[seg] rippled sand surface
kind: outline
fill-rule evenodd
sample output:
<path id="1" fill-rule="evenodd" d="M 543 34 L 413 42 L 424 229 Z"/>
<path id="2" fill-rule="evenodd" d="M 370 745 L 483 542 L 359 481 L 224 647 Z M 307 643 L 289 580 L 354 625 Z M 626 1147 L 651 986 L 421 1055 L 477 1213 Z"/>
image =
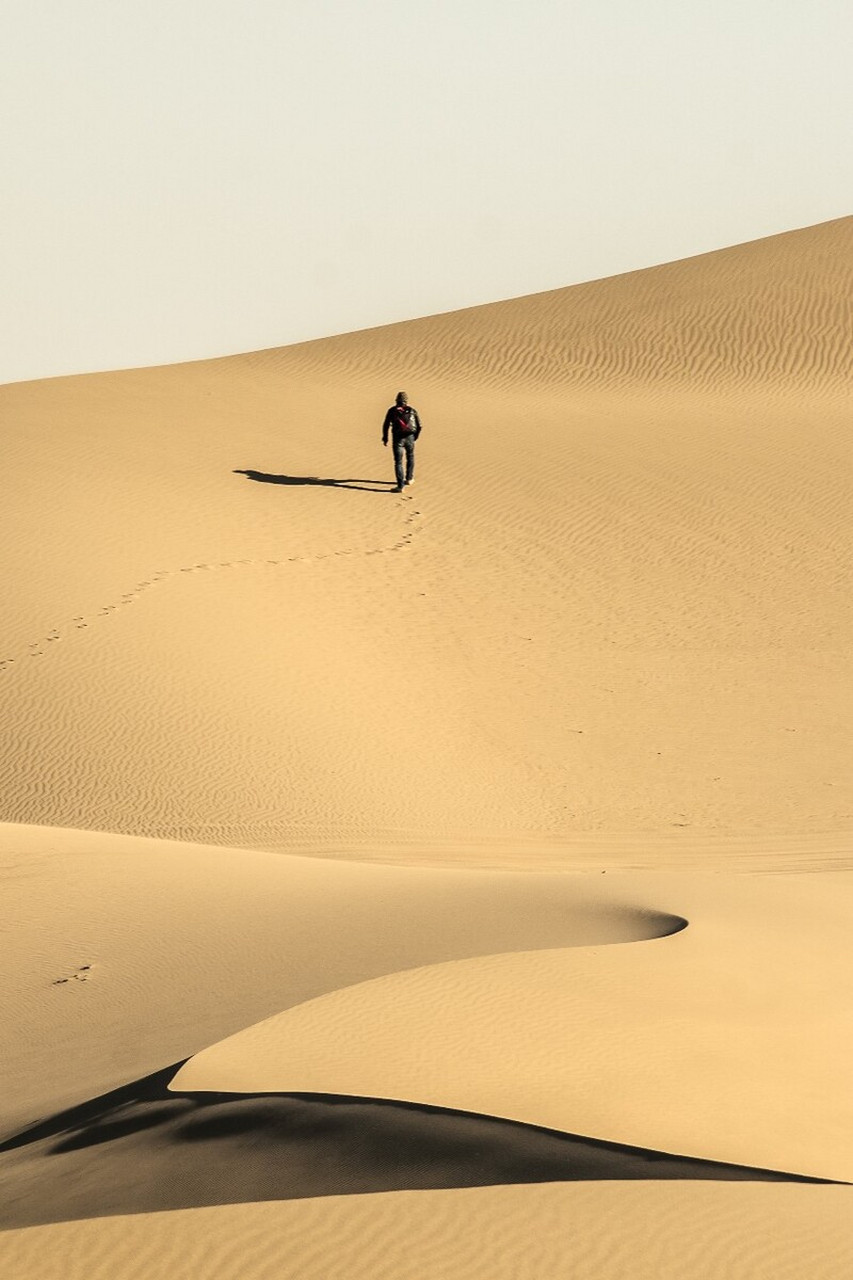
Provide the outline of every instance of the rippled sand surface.
<path id="1" fill-rule="evenodd" d="M 7 482 L 0 531 L 7 608 L 0 636 L 0 875 L 3 885 L 0 1108 L 0 1267 L 15 1280 L 94 1277 L 526 1277 L 847 1277 L 853 1269 L 850 941 L 853 910 L 850 531 L 853 218 L 626 276 L 300 346 L 187 365 L 0 387 Z M 396 495 L 380 421 L 397 388 L 405 387 L 424 420 L 414 487 Z"/>

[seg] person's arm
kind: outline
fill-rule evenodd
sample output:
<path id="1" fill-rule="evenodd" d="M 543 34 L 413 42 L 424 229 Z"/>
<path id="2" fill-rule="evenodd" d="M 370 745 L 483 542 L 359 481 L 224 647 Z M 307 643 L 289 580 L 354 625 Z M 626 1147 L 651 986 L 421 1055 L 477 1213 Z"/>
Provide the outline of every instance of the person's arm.
<path id="1" fill-rule="evenodd" d="M 416 410 L 413 409 L 413 415 L 415 419 L 416 424 L 415 431 L 415 439 L 417 439 L 421 433 L 422 427 L 421 421 L 419 415 Z"/>
<path id="2" fill-rule="evenodd" d="M 383 445 L 387 445 L 388 441 L 388 436 L 391 425 L 392 414 L 390 408 L 386 413 L 383 425 L 382 435 L 383 441 Z"/>

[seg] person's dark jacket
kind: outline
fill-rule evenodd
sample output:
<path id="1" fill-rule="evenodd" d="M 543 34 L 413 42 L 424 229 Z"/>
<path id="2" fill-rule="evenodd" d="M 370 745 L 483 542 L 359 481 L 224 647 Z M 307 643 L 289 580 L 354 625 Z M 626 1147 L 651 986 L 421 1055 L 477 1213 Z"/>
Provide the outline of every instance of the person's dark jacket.
<path id="1" fill-rule="evenodd" d="M 395 444 L 401 439 L 411 435 L 416 441 L 421 432 L 422 426 L 418 415 L 415 409 L 409 405 L 401 407 L 395 404 L 387 411 L 383 424 L 383 444 L 387 444 L 389 431 Z M 412 429 L 407 432 L 404 428 L 401 413 Z"/>

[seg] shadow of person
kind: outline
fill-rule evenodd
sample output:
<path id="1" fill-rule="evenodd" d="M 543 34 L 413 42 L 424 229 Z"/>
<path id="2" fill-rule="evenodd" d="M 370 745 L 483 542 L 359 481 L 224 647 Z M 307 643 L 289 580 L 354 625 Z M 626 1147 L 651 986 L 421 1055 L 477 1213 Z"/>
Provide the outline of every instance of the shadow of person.
<path id="1" fill-rule="evenodd" d="M 251 469 L 235 469 L 234 474 L 243 475 L 254 482 L 290 486 L 317 486 L 350 489 L 367 492 L 388 492 L 389 486 L 394 487 L 394 481 L 365 480 L 352 478 L 341 479 L 312 476 L 295 476 L 270 474 Z"/>

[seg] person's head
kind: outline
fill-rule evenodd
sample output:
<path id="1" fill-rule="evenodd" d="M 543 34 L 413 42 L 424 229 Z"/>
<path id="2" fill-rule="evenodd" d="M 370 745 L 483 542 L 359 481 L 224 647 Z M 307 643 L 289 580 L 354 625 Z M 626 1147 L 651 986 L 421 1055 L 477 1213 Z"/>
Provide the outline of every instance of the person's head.
<path id="1" fill-rule="evenodd" d="M 395 398 L 395 403 L 401 407 L 408 405 L 408 394 L 404 391 L 398 391 Z"/>

